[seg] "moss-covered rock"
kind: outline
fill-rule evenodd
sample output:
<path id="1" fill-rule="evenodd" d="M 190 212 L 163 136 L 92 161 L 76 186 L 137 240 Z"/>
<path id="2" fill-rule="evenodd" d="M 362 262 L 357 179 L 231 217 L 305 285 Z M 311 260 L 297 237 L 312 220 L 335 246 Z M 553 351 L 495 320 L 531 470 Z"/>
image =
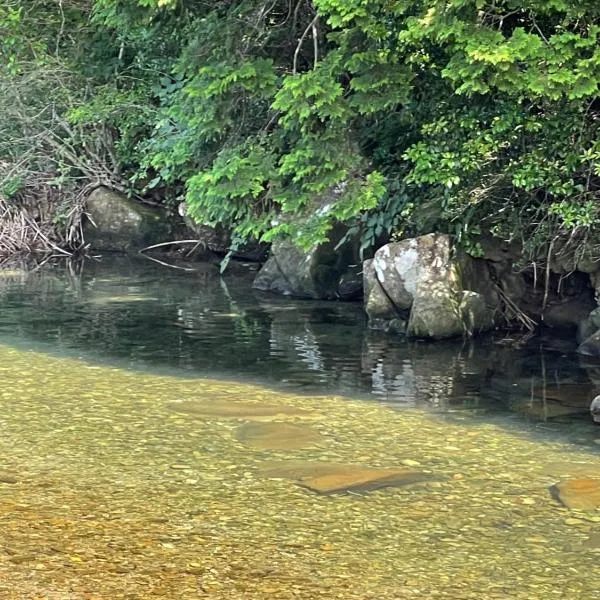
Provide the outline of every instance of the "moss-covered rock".
<path id="1" fill-rule="evenodd" d="M 169 241 L 170 237 L 170 227 L 166 216 L 161 210 L 135 201 L 122 194 L 104 187 L 99 187 L 94 190 L 87 199 L 86 208 L 88 218 L 84 228 L 84 235 L 86 242 L 90 244 L 91 250 L 108 251 L 134 252 L 153 244 Z"/>
<path id="2" fill-rule="evenodd" d="M 438 339 L 488 330 L 494 325 L 494 314 L 499 302 L 484 261 L 479 261 L 453 248 L 451 238 L 446 235 L 431 234 L 385 245 L 376 252 L 373 261 L 366 263 L 364 270 L 366 309 L 372 324 L 379 328 L 387 329 L 385 322 L 394 323 L 401 319 L 406 319 L 406 333 L 413 337 Z"/>
<path id="3" fill-rule="evenodd" d="M 280 241 L 273 244 L 270 257 L 257 276 L 254 283 L 255 289 L 301 298 L 318 299 L 356 299 L 362 297 L 362 277 L 360 273 L 358 255 L 354 244 L 350 242 L 344 243 L 338 249 L 338 243 L 345 232 L 341 227 L 328 242 L 315 247 L 307 251 L 302 250 L 289 241 Z"/>

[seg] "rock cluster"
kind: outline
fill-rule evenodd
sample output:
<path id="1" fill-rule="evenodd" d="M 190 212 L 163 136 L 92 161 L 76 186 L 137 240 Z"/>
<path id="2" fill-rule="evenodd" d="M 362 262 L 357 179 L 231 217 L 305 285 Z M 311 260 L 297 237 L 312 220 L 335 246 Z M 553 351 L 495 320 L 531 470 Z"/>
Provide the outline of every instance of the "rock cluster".
<path id="1" fill-rule="evenodd" d="M 454 248 L 450 236 L 433 234 L 385 245 L 376 252 L 374 258 L 364 263 L 365 308 L 372 327 L 389 331 L 405 331 L 410 337 L 439 339 L 484 331 L 493 328 L 499 307 L 499 298 L 494 289 L 486 263 L 470 257 Z"/>
<path id="2" fill-rule="evenodd" d="M 529 269 L 533 274 L 515 268 L 521 253 L 520 245 L 506 243 L 489 235 L 480 237 L 477 245 L 480 258 L 475 258 L 458 248 L 450 235 L 434 233 L 383 245 L 370 260 L 361 260 L 357 242 L 349 237 L 347 228 L 339 223 L 331 232 L 328 241 L 303 251 L 289 240 L 279 240 L 271 246 L 268 258 L 254 281 L 254 289 L 297 298 L 327 300 L 363 300 L 371 328 L 422 339 L 439 339 L 475 334 L 491 329 L 501 322 L 521 321 L 555 328 L 577 330 L 580 355 L 600 356 L 600 311 L 595 300 L 600 294 L 600 264 L 592 261 L 569 263 L 555 259 L 543 269 L 543 260 L 533 262 Z M 180 238 L 181 233 L 158 208 L 141 204 L 105 187 L 98 187 L 87 197 L 85 239 L 92 251 L 136 252 L 148 246 Z M 185 231 L 201 241 L 205 250 L 221 256 L 230 251 L 231 237 L 228 231 L 199 226 L 192 222 L 183 203 L 179 213 L 187 227 Z M 259 243 L 238 248 L 233 257 L 262 262 L 267 256 L 267 245 Z M 330 199 L 325 198 L 315 205 L 325 211 Z"/>

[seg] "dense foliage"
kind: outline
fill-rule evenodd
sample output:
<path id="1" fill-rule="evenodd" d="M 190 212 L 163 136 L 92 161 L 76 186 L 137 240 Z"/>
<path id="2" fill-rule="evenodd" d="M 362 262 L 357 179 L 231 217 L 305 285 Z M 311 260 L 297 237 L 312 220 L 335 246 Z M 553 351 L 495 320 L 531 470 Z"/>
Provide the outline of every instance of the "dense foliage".
<path id="1" fill-rule="evenodd" d="M 8 0 L 0 10 L 0 160 L 11 166 L 2 183 L 5 195 L 17 195 L 40 158 L 24 163 L 21 157 L 36 130 L 46 145 L 59 142 L 66 154 L 57 151 L 52 182 L 99 179 L 173 206 L 185 199 L 189 212 L 201 223 L 231 226 L 237 239 L 288 235 L 308 246 L 324 238 L 335 221 L 344 220 L 367 248 L 388 237 L 435 230 L 453 232 L 468 245 L 481 230 L 523 240 L 534 255 L 548 247 L 565 252 L 592 250 L 591 235 L 599 223 L 600 165 L 599 117 L 600 47 L 600 4 L 595 0 L 222 0 Z M 15 104 L 13 90 L 27 90 Z"/>

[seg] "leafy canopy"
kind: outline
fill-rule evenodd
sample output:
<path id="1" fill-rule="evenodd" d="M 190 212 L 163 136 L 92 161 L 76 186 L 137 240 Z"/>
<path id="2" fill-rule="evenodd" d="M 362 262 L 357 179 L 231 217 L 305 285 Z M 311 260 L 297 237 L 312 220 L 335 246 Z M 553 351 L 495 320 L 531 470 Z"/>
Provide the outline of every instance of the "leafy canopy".
<path id="1" fill-rule="evenodd" d="M 87 133 L 109 129 L 117 173 L 132 193 L 158 198 L 171 206 L 184 200 L 191 215 L 201 223 L 230 226 L 237 241 L 253 237 L 269 240 L 285 234 L 306 247 L 323 240 L 336 221 L 347 222 L 365 250 L 388 238 L 435 230 L 452 232 L 467 243 L 480 230 L 523 239 L 534 251 L 556 237 L 579 243 L 597 228 L 600 179 L 600 144 L 598 140 L 600 64 L 600 4 L 595 0 L 238 0 L 73 0 L 61 3 L 70 16 L 66 21 L 49 2 L 12 0 L 0 10 L 0 49 L 5 73 L 14 78 L 32 64 L 61 60 L 78 86 L 62 110 L 68 122 Z M 32 27 L 42 16 L 53 25 L 42 30 Z"/>

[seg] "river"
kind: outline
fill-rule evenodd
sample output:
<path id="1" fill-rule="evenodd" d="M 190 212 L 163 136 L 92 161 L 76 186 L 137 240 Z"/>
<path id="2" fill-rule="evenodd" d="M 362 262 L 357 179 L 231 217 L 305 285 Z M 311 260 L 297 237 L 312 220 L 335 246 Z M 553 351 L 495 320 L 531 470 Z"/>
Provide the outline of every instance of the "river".
<path id="1" fill-rule="evenodd" d="M 0 597 L 8 599 L 147 600 L 230 599 L 418 599 L 598 598 L 597 564 L 600 553 L 600 511 L 569 508 L 557 500 L 554 484 L 576 478 L 593 481 L 600 471 L 600 432 L 586 413 L 598 366 L 582 362 L 569 339 L 494 335 L 474 342 L 412 343 L 368 331 L 360 305 L 296 301 L 252 293 L 250 271 L 241 270 L 221 278 L 210 264 L 195 272 L 180 272 L 146 261 L 113 258 L 76 264 L 54 263 L 32 273 L 15 270 L 0 272 L 0 454 L 0 516 L 3 533 L 0 548 Z"/>

